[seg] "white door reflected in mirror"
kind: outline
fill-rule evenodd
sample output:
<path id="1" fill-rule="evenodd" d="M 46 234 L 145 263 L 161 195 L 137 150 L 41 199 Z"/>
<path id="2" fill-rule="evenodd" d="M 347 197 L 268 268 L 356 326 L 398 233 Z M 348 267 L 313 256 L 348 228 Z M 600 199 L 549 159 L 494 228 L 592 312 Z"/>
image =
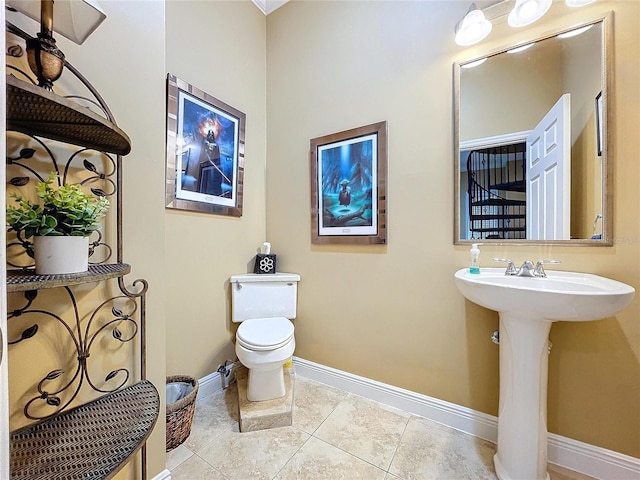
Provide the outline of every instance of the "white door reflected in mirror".
<path id="1" fill-rule="evenodd" d="M 526 238 L 532 240 L 570 240 L 571 192 L 571 151 L 570 147 L 571 107 L 570 94 L 566 93 L 560 98 L 533 130 L 527 138 L 526 167 Z"/>

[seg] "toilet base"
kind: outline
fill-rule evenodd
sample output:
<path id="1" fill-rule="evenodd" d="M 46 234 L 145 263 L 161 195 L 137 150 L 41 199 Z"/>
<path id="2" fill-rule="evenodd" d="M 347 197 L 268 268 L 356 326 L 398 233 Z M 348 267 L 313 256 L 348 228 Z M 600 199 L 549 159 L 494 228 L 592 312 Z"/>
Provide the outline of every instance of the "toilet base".
<path id="1" fill-rule="evenodd" d="M 247 399 L 248 372 L 245 366 L 241 366 L 236 370 L 238 403 L 239 409 L 239 419 L 238 424 L 240 432 L 248 432 L 283 427 L 292 425 L 293 415 L 293 407 L 295 383 L 295 379 L 294 366 L 290 367 L 284 368 L 284 376 L 286 392 L 284 396 L 279 398 L 267 401 L 254 402 Z"/>
<path id="2" fill-rule="evenodd" d="M 247 399 L 253 402 L 265 401 L 283 397 L 286 392 L 284 378 L 283 369 L 281 366 L 272 370 L 249 369 L 248 376 Z"/>
<path id="3" fill-rule="evenodd" d="M 295 339 L 292 337 L 289 342 L 284 345 L 273 350 L 250 350 L 246 348 L 239 343 L 236 343 L 236 354 L 239 360 L 249 370 L 247 396 L 249 401 L 264 401 L 279 398 L 285 395 L 285 388 L 283 372 L 283 364 L 290 359 L 295 349 Z"/>

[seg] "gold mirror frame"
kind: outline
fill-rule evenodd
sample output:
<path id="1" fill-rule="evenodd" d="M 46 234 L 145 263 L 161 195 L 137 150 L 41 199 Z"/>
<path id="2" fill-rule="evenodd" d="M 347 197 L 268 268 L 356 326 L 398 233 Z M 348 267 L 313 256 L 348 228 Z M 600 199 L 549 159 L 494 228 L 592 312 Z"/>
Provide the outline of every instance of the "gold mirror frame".
<path id="1" fill-rule="evenodd" d="M 454 244 L 463 245 L 481 242 L 485 244 L 532 245 L 597 246 L 613 246 L 613 223 L 612 165 L 614 158 L 614 151 L 612 126 L 613 112 L 610 107 L 613 90 L 613 63 L 612 59 L 613 39 L 613 11 L 565 28 L 560 28 L 537 37 L 502 47 L 483 55 L 454 63 L 453 79 L 454 83 L 454 202 Z M 532 42 L 538 42 L 552 38 L 562 33 L 575 30 L 588 25 L 602 23 L 602 94 L 600 100 L 603 112 L 601 125 L 604 138 L 601 157 L 602 167 L 602 211 L 603 215 L 601 232 L 601 239 L 584 238 L 563 240 L 490 239 L 460 239 L 460 196 L 461 192 L 460 177 L 460 91 L 461 82 L 460 75 L 462 66 L 482 59 L 506 53 L 507 51 Z"/>

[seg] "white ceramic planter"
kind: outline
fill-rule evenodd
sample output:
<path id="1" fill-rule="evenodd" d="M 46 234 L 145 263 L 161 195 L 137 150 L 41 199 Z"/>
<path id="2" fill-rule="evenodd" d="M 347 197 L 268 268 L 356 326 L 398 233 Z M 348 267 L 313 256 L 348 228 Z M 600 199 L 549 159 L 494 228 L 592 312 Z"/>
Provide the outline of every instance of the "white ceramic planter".
<path id="1" fill-rule="evenodd" d="M 37 274 L 63 274 L 84 272 L 88 270 L 88 261 L 89 237 L 71 236 L 35 236 L 34 241 L 35 265 Z"/>

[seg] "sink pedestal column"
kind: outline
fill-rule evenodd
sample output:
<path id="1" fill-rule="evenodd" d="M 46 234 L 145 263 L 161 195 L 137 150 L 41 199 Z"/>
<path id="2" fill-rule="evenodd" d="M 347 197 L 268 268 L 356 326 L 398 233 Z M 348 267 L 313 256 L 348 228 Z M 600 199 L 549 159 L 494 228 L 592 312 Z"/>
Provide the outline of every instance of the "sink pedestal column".
<path id="1" fill-rule="evenodd" d="M 551 326 L 551 322 L 525 315 L 500 313 L 500 382 L 497 453 L 494 457 L 494 463 L 497 475 L 500 480 L 548 480 L 547 465 L 547 424 L 548 337 Z"/>

